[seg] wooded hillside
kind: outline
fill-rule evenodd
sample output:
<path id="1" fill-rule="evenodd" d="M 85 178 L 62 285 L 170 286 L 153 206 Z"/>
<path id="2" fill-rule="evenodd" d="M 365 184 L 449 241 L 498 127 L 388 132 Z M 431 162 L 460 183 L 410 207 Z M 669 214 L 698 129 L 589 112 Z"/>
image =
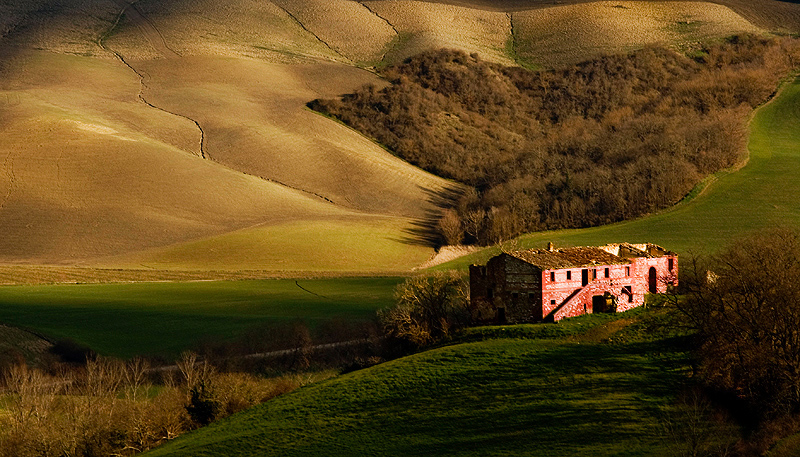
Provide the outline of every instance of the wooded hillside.
<path id="1" fill-rule="evenodd" d="M 706 175 L 733 165 L 745 156 L 746 120 L 753 108 L 769 99 L 781 79 L 800 63 L 800 42 L 790 38 L 770 39 L 738 35 L 688 57 L 664 48 L 650 47 L 624 55 L 604 56 L 569 68 L 534 72 L 482 61 L 478 55 L 446 50 L 426 52 L 384 71 L 392 84 L 381 91 L 370 85 L 338 100 L 315 100 L 310 107 L 337 118 L 382 143 L 400 157 L 431 172 L 472 186 L 475 190 L 462 196 L 438 223 L 443 242 L 493 243 L 528 231 L 597 225 L 631 218 L 677 203 Z"/>

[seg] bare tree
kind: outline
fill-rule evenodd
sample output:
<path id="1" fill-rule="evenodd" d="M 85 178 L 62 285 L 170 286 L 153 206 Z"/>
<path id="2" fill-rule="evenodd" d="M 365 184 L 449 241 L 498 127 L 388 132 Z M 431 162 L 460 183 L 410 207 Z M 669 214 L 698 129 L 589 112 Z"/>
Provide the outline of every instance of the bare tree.
<path id="1" fill-rule="evenodd" d="M 469 317 L 468 304 L 468 284 L 462 276 L 455 272 L 440 272 L 429 275 L 414 276 L 399 285 L 395 293 L 397 301 L 395 306 L 379 311 L 379 318 L 387 335 L 407 341 L 417 346 L 422 346 L 449 335 L 453 329 L 459 328 L 467 323 Z"/>
<path id="2" fill-rule="evenodd" d="M 753 234 L 731 245 L 713 258 L 709 267 L 702 267 L 700 262 L 695 261 L 684 285 L 688 293 L 686 298 L 675 303 L 697 330 L 703 342 L 699 351 L 702 362 L 701 373 L 709 384 L 729 391 L 746 400 L 752 409 L 764 418 L 800 412 L 800 232 L 788 229 L 772 229 Z"/>

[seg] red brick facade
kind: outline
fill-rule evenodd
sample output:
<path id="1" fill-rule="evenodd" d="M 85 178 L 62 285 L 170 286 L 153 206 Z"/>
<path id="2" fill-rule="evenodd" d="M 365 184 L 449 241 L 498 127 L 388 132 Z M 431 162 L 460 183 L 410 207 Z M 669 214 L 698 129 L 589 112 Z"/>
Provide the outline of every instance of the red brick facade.
<path id="1" fill-rule="evenodd" d="M 645 293 L 665 293 L 668 286 L 677 286 L 678 264 L 677 255 L 656 245 L 623 243 L 597 247 L 518 251 L 501 254 L 489 260 L 486 266 L 470 266 L 470 290 L 472 307 L 477 319 L 485 321 L 516 323 L 549 321 L 556 322 L 564 318 L 595 312 L 625 311 L 643 305 Z"/>

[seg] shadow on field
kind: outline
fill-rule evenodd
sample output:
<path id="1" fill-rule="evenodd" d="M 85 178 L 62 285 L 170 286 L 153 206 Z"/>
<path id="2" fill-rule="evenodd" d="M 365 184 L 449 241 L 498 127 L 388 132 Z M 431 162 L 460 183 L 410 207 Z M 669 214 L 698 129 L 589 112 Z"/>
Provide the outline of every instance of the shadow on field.
<path id="1" fill-rule="evenodd" d="M 411 223 L 411 227 L 403 230 L 406 235 L 399 240 L 406 244 L 437 248 L 444 244 L 444 240 L 438 228 L 438 223 L 440 219 L 442 210 L 455 207 L 463 194 L 465 189 L 462 187 L 454 185 L 435 190 L 419 186 L 426 195 L 426 199 L 435 209 L 427 210 L 425 216 L 416 219 Z"/>

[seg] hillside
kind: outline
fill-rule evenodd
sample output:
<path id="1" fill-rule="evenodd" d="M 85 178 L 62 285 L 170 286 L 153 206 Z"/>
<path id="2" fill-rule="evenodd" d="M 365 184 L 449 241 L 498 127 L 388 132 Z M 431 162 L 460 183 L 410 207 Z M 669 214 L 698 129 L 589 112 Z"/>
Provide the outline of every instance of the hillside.
<path id="1" fill-rule="evenodd" d="M 145 455 L 157 456 L 252 455 L 497 455 L 565 456 L 570 455 L 663 455 L 675 444 L 659 432 L 674 410 L 672 405 L 688 368 L 683 351 L 665 340 L 647 341 L 631 336 L 638 334 L 599 315 L 560 324 L 508 328 L 517 338 L 473 334 L 472 338 L 486 340 L 443 347 L 382 364 L 301 389 L 184 436 Z M 623 341 L 616 344 L 601 343 L 616 335 Z"/>
<path id="2" fill-rule="evenodd" d="M 437 210 L 435 200 L 452 184 L 402 162 L 362 135 L 307 110 L 305 104 L 312 99 L 336 97 L 368 83 L 386 84 L 368 70 L 391 64 L 424 50 L 445 47 L 477 52 L 489 61 L 507 64 L 546 65 L 559 53 L 565 60 L 642 45 L 651 38 L 617 41 L 602 49 L 590 44 L 621 33 L 633 20 L 670 30 L 687 16 L 698 25 L 656 36 L 678 47 L 700 38 L 756 29 L 729 9 L 706 3 L 660 3 L 645 7 L 637 3 L 608 11 L 623 18 L 565 28 L 559 47 L 537 35 L 545 10 L 535 4 L 498 9 L 415 1 L 277 0 L 270 2 L 235 1 L 77 0 L 26 0 L 0 3 L 0 228 L 0 263 L 124 268 L 371 272 L 407 271 L 428 259 L 434 252 L 419 235 L 418 226 Z M 596 14 L 585 5 L 563 6 L 557 11 L 562 20 Z M 590 5 L 606 12 L 607 4 Z"/>
<path id="3" fill-rule="evenodd" d="M 544 247 L 551 241 L 560 246 L 601 245 L 622 240 L 633 242 L 654 242 L 683 254 L 708 254 L 716 251 L 728 242 L 758 229 L 779 226 L 797 226 L 800 222 L 800 214 L 796 202 L 800 184 L 800 113 L 797 108 L 800 104 L 800 80 L 796 79 L 785 84 L 775 98 L 755 112 L 749 126 L 748 161 L 741 169 L 723 171 L 701 183 L 681 203 L 670 209 L 636 220 L 587 229 L 550 231 L 527 235 L 512 243 L 516 247 Z M 483 263 L 500 250 L 496 247 L 483 250 L 435 267 L 445 269 L 465 268 L 472 263 Z"/>

